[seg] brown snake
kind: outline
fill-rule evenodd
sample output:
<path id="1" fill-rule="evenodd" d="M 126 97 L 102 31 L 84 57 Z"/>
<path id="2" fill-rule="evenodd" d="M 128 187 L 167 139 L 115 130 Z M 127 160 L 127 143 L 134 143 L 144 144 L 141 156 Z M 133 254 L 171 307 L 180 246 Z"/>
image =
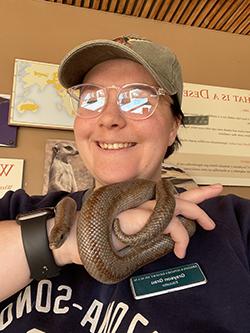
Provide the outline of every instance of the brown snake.
<path id="1" fill-rule="evenodd" d="M 111 284 L 116 283 L 126 278 L 141 267 L 168 253 L 173 250 L 174 242 L 171 237 L 163 233 L 171 220 L 175 209 L 175 198 L 174 196 L 177 192 L 172 183 L 163 178 L 157 183 L 147 180 L 141 179 L 108 185 L 99 188 L 90 194 L 82 206 L 79 217 L 77 227 L 77 234 L 78 248 L 81 260 L 85 268 L 91 276 L 102 283 Z M 136 207 L 146 201 L 152 199 L 156 199 L 156 204 L 153 212 L 148 221 L 141 231 L 133 235 L 127 235 L 122 232 L 119 226 L 119 220 L 116 218 L 119 213 L 125 210 Z M 75 220 L 76 206 L 75 201 L 69 197 L 65 197 L 56 207 L 55 225 L 49 237 L 51 248 L 56 248 L 62 245 L 70 229 L 71 223 Z M 195 222 L 185 218 L 181 218 L 184 226 L 187 230 L 190 237 L 195 233 Z M 112 244 L 112 231 L 117 238 L 127 245 L 125 248 L 119 251 L 115 250 Z"/>

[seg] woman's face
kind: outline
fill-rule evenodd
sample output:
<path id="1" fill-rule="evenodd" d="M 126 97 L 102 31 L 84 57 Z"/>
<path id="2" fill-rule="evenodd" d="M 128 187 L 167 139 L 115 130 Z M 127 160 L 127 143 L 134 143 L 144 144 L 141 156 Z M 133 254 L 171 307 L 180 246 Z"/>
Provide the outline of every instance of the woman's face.
<path id="1" fill-rule="evenodd" d="M 160 97 L 159 103 L 157 108 L 152 116 L 143 120 L 136 120 L 128 119 L 120 113 L 116 100 L 116 89 L 109 89 L 109 94 L 108 101 L 102 113 L 97 118 L 84 119 L 76 117 L 74 125 L 75 140 L 81 157 L 85 165 L 96 180 L 96 187 L 116 182 L 120 182 L 137 178 L 144 178 L 154 180 L 159 180 L 161 172 L 161 163 L 164 157 L 167 147 L 173 143 L 175 139 L 178 127 L 178 122 L 173 116 L 170 110 L 170 106 L 164 98 Z M 150 74 L 145 70 L 143 66 L 135 62 L 124 59 L 113 59 L 99 64 L 89 71 L 84 80 L 85 83 L 90 83 L 108 87 L 113 85 L 120 86 L 130 83 L 145 83 L 151 85 L 157 86 L 156 82 Z"/>

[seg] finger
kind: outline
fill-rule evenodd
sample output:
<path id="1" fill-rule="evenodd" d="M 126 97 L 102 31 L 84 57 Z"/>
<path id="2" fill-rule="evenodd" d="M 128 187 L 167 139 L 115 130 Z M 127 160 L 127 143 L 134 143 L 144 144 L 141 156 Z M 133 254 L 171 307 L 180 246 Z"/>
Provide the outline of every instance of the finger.
<path id="1" fill-rule="evenodd" d="M 220 184 L 214 184 L 214 185 L 199 187 L 183 192 L 179 194 L 179 197 L 185 200 L 191 201 L 195 203 L 199 203 L 207 199 L 217 196 L 222 192 L 223 188 L 224 187 Z"/>
<path id="2" fill-rule="evenodd" d="M 210 230 L 214 229 L 215 225 L 214 221 L 206 214 L 207 213 L 194 203 L 189 201 L 184 200 L 180 198 L 176 198 L 176 205 L 175 214 L 177 215 L 181 215 L 187 218 L 194 220 L 196 220 L 201 227 L 206 230 Z"/>
<path id="3" fill-rule="evenodd" d="M 173 240 L 175 244 L 174 243 L 174 248 L 173 250 L 176 256 L 181 259 L 185 257 L 186 251 L 189 241 L 189 237 L 187 231 L 183 225 L 179 220 L 177 217 L 174 217 L 169 224 L 164 233 L 169 234 Z"/>

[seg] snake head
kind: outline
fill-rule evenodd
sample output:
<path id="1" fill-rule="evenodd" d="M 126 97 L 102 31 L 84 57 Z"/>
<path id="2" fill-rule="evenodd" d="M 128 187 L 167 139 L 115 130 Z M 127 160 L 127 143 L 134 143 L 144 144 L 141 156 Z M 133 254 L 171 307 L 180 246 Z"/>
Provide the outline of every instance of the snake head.
<path id="1" fill-rule="evenodd" d="M 51 232 L 49 236 L 49 246 L 51 250 L 56 249 L 62 246 L 62 245 L 65 241 L 67 237 L 67 235 L 69 231 L 66 231 L 59 227 L 54 227 Z"/>

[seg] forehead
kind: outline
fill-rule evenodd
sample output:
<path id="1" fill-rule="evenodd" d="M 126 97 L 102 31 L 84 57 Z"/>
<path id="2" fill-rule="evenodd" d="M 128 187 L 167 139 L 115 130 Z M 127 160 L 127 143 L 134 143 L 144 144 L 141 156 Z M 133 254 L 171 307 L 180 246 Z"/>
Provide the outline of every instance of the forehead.
<path id="1" fill-rule="evenodd" d="M 106 84 L 118 83 L 123 84 L 136 82 L 141 83 L 146 83 L 152 85 L 158 85 L 150 73 L 140 64 L 131 60 L 125 59 L 113 59 L 101 63 L 93 67 L 85 76 L 83 82 L 88 82 L 105 85 Z"/>

